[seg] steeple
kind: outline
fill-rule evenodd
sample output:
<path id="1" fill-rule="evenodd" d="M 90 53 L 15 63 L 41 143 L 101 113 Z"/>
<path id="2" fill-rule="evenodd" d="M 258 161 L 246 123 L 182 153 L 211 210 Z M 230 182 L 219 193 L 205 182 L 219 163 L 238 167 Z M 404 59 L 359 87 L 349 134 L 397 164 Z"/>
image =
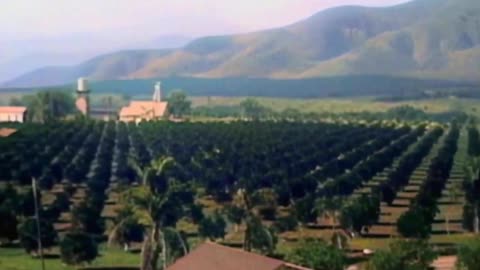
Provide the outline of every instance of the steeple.
<path id="1" fill-rule="evenodd" d="M 153 101 L 156 102 L 161 102 L 161 82 L 156 82 L 155 87 L 153 88 L 155 88 L 153 96 Z"/>

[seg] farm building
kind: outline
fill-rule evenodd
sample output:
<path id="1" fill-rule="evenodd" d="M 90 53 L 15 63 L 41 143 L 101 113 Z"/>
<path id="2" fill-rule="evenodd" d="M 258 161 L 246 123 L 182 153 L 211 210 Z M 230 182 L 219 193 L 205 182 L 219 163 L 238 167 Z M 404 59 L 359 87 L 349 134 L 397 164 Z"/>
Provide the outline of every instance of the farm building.
<path id="1" fill-rule="evenodd" d="M 158 81 L 155 86 L 155 90 L 151 101 L 131 101 L 129 105 L 124 107 L 120 111 L 120 121 L 129 122 L 139 122 L 143 120 L 150 120 L 162 118 L 166 116 L 168 103 L 161 100 L 161 85 Z"/>
<path id="2" fill-rule="evenodd" d="M 27 109 L 26 107 L 16 106 L 0 106 L 0 122 L 17 122 L 21 123 L 25 122 L 26 119 Z"/>
<path id="3" fill-rule="evenodd" d="M 257 254 L 248 252 L 238 249 L 228 247 L 210 242 L 206 242 L 195 249 L 187 255 L 180 259 L 166 269 L 169 270 L 208 270 L 212 269 L 233 270 L 310 270 L 310 269 L 288 263 L 280 260 L 267 257 Z"/>

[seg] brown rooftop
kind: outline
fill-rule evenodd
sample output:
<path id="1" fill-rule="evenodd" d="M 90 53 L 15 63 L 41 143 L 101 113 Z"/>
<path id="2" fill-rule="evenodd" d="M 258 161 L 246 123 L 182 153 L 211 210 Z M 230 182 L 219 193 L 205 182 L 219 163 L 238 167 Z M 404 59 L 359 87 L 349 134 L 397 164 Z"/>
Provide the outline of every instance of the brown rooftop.
<path id="1" fill-rule="evenodd" d="M 167 106 L 167 102 L 145 101 L 131 101 L 128 107 L 123 107 L 120 112 L 120 117 L 139 116 L 145 116 L 147 115 L 155 117 L 161 117 L 165 114 Z"/>
<path id="2" fill-rule="evenodd" d="M 169 270 L 213 270 L 217 269 L 226 270 L 286 270 L 310 270 L 310 269 L 290 264 L 280 260 L 267 257 L 257 254 L 248 252 L 238 249 L 228 247 L 210 242 L 203 243 L 184 257 L 179 259 L 173 264 L 166 269 Z"/>

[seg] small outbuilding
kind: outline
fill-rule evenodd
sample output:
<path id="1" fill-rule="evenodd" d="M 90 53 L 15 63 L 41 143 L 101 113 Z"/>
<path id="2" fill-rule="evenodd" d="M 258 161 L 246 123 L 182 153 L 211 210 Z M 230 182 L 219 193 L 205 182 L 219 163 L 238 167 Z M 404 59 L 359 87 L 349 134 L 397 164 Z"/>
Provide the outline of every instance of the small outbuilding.
<path id="1" fill-rule="evenodd" d="M 26 121 L 27 109 L 26 107 L 20 106 L 0 106 L 0 122 L 17 122 L 22 123 Z"/>

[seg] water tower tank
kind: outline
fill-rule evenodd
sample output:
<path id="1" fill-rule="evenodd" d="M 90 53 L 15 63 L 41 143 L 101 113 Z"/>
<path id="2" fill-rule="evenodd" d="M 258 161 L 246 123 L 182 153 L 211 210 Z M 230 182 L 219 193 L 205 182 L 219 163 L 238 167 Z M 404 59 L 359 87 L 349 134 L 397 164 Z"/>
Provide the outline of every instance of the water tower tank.
<path id="1" fill-rule="evenodd" d="M 88 91 L 88 80 L 84 78 L 79 78 L 77 82 L 77 90 L 81 92 L 82 91 Z"/>

